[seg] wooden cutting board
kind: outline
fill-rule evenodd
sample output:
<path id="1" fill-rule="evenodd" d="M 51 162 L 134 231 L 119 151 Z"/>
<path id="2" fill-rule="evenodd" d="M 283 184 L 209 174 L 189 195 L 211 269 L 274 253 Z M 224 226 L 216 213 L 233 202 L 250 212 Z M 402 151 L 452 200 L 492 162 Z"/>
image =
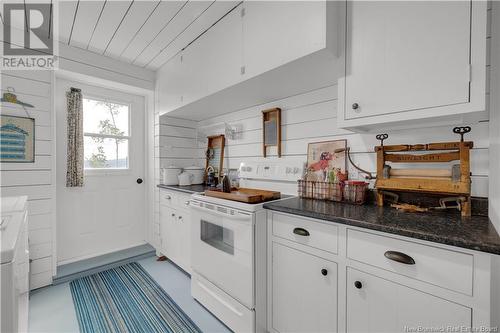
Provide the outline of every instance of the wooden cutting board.
<path id="1" fill-rule="evenodd" d="M 215 197 L 223 199 L 241 202 L 253 204 L 259 203 L 271 200 L 279 199 L 281 197 L 281 193 L 279 192 L 247 188 L 237 188 L 239 189 L 234 189 L 229 193 L 222 192 L 221 190 L 206 190 L 205 193 L 206 196 Z"/>

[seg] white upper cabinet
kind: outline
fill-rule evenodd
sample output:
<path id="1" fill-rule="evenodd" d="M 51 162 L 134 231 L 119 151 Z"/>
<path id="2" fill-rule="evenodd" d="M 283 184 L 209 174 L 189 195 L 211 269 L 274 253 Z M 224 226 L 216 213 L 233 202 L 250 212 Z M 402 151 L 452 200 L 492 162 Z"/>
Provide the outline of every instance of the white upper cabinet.
<path id="1" fill-rule="evenodd" d="M 249 78 L 258 75 L 294 60 L 325 48 L 327 31 L 326 26 L 326 1 L 244 1 L 243 22 L 244 54 L 245 77 Z"/>
<path id="2" fill-rule="evenodd" d="M 242 52 L 242 37 L 241 6 L 239 5 L 220 21 L 185 49 L 183 57 L 184 75 L 189 83 L 184 92 L 184 103 L 190 103 L 228 87 L 241 80 Z"/>
<path id="3" fill-rule="evenodd" d="M 160 114 L 173 112 L 172 116 L 196 120 L 206 119 L 222 113 L 260 104 L 334 84 L 337 82 L 336 54 L 339 31 L 336 25 L 346 14 L 343 2 L 323 1 L 245 1 L 234 8 L 193 41 L 184 47 L 182 54 L 171 60 L 160 69 L 157 81 L 159 86 Z"/>
<path id="4" fill-rule="evenodd" d="M 410 125 L 429 124 L 430 120 L 439 118 L 446 120 L 465 121 L 464 117 L 485 110 L 486 54 L 486 1 L 425 1 L 393 2 L 348 1 L 347 6 L 345 64 L 345 75 L 339 82 L 339 127 L 366 130 L 372 128 L 389 128 L 395 124 L 408 125 L 408 120 L 418 120 Z"/>
<path id="5" fill-rule="evenodd" d="M 175 109 L 183 105 L 183 95 L 187 86 L 186 82 L 187 78 L 184 74 L 185 70 L 182 60 L 182 52 L 180 52 L 159 70 L 156 86 L 158 97 L 158 105 L 160 114 L 166 113 L 170 110 Z"/>

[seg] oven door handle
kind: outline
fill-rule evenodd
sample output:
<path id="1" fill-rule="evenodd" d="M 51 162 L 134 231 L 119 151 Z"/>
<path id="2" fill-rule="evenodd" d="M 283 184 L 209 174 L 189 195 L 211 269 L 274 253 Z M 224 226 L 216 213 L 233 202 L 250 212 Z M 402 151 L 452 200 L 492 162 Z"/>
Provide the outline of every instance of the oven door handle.
<path id="1" fill-rule="evenodd" d="M 219 212 L 215 210 L 209 209 L 195 205 L 191 204 L 190 207 L 194 209 L 210 213 L 211 214 L 223 217 L 230 218 L 234 220 L 250 220 L 252 215 L 248 214 L 243 215 L 242 213 L 235 215 L 226 214 Z"/>

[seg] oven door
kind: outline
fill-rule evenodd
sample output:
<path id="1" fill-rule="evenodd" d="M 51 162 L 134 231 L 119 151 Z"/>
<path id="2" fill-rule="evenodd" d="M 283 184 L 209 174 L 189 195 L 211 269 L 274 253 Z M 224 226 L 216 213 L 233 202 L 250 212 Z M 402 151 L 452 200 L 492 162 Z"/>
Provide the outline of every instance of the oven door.
<path id="1" fill-rule="evenodd" d="M 192 234 L 192 269 L 250 309 L 254 309 L 254 223 L 253 214 L 239 211 L 224 207 L 192 200 L 191 204 Z"/>

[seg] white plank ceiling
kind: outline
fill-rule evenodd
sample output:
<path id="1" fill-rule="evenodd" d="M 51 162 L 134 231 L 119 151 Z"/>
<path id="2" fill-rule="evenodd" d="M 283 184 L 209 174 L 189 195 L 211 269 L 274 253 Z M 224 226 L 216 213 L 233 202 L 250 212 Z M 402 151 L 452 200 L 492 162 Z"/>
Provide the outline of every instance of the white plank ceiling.
<path id="1" fill-rule="evenodd" d="M 59 40 L 71 46 L 84 49 L 128 63 L 153 70 L 159 68 L 237 5 L 240 1 L 202 1 L 196 0 L 186 1 L 164 0 L 102 0 L 98 1 L 86 0 L 77 1 L 59 1 Z"/>

